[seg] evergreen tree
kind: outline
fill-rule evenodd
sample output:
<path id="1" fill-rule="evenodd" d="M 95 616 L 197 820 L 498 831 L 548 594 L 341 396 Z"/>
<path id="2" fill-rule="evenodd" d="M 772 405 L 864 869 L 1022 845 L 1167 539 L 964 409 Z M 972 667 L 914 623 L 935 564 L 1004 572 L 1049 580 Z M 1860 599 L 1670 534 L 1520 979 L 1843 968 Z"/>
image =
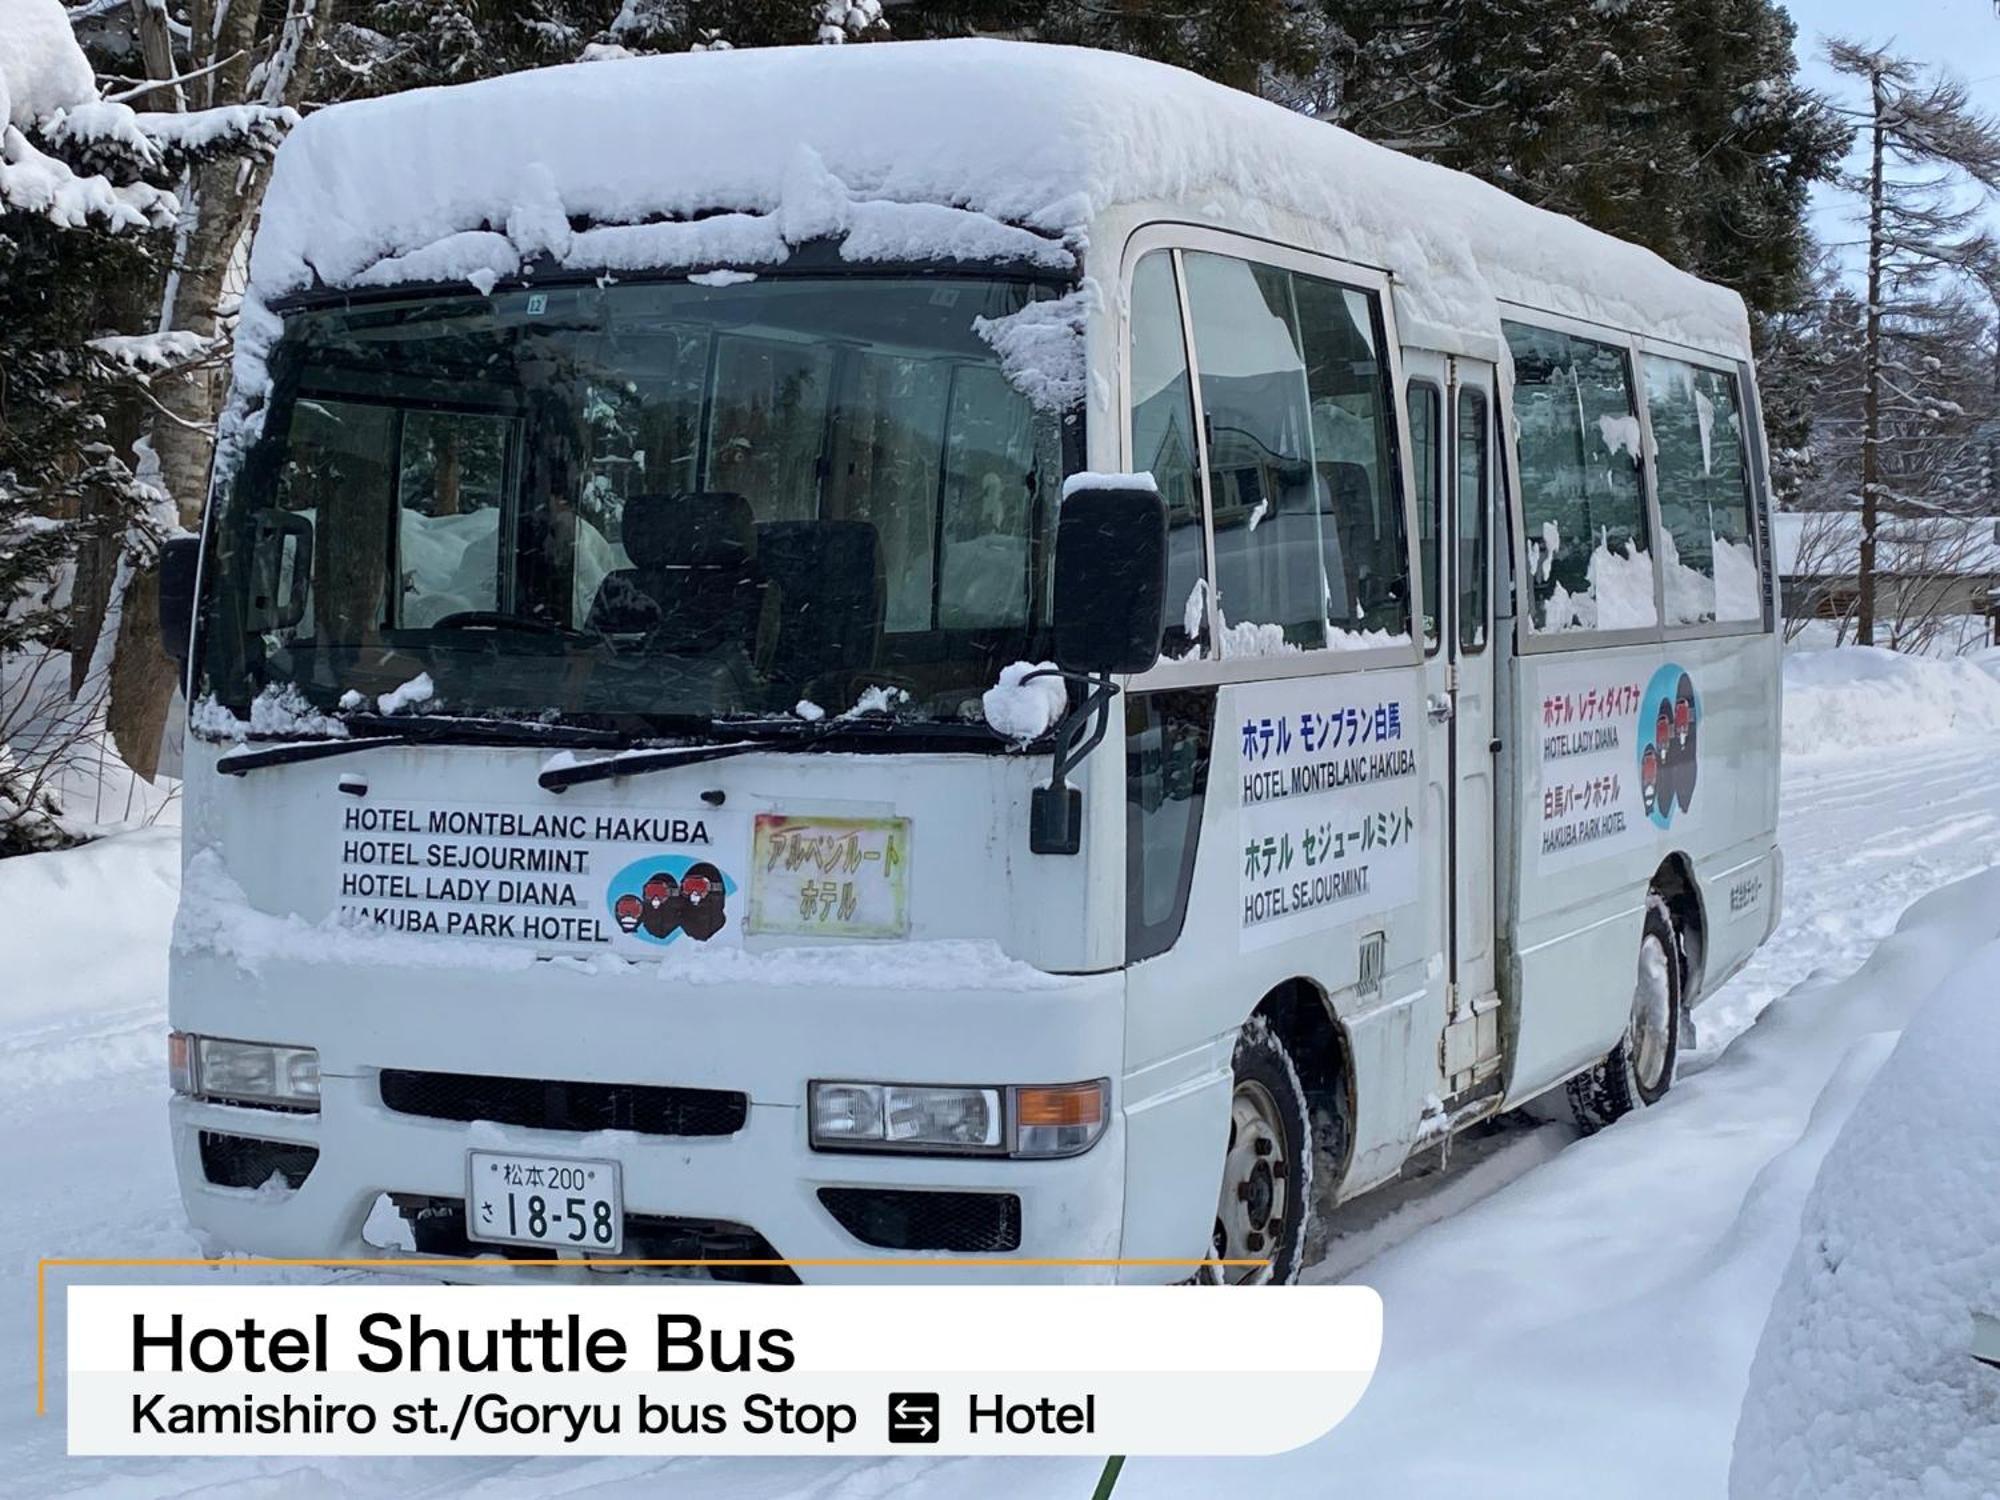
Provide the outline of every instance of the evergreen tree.
<path id="1" fill-rule="evenodd" d="M 330 100 L 475 79 L 577 60 L 720 47 L 865 41 L 887 36 L 880 0 L 441 0 L 352 0 L 334 31 L 316 95 Z"/>
<path id="2" fill-rule="evenodd" d="M 119 398 L 112 354 L 95 344 L 95 336 L 120 331 L 105 318 L 120 287 L 144 276 L 165 242 L 177 205 L 164 184 L 171 162 L 126 109 L 99 104 L 91 67 L 71 41 L 64 12 L 52 1 L 16 8 L 0 41 L 0 856 L 66 841 L 54 784 L 92 729 L 103 682 L 81 704 L 73 700 L 64 658 L 76 649 L 70 610 L 78 553 L 94 544 L 125 555 L 145 551 L 155 534 L 154 491 L 140 480 L 112 440 Z"/>
<path id="3" fill-rule="evenodd" d="M 906 0 L 887 12 L 890 32 L 898 39 L 996 35 L 1112 50 L 1166 62 L 1231 85 L 1294 104 L 1306 102 L 1324 68 L 1331 40 L 1326 13 L 1315 0 L 1126 0 L 1111 6 L 1090 0 Z"/>
<path id="4" fill-rule="evenodd" d="M 1333 118 L 1365 135 L 1486 179 L 1528 200 L 1652 248 L 1677 265 L 1740 291 L 1754 312 L 1774 312 L 1798 300 L 1809 251 L 1803 216 L 1808 189 L 1833 172 L 1849 133 L 1817 96 L 1796 84 L 1792 22 L 1772 0 L 1549 0 L 1328 0 L 1339 40 Z"/>

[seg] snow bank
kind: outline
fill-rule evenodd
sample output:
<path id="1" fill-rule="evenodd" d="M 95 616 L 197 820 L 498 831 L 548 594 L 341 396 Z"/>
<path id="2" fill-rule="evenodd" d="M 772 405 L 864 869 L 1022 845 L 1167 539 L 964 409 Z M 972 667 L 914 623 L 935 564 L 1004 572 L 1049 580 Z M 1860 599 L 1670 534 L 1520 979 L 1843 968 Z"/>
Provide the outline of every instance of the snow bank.
<path id="1" fill-rule="evenodd" d="M 167 947 L 179 879 L 180 829 L 163 827 L 115 835 L 72 849 L 0 860 L 0 946 L 0 1022 L 8 1027 L 10 1047 L 22 1045 L 27 1029 L 79 1013 L 158 1008 L 165 992 Z"/>
<path id="2" fill-rule="evenodd" d="M 1736 1437 L 1729 1493 L 1738 1500 L 1869 1500 L 1897 1494 L 1940 1500 L 1979 1500 L 2000 1489 L 2000 1372 L 1971 1359 L 1972 1311 L 2000 1315 L 2000 1117 L 1993 1090 L 2000 1073 L 2000 944 L 1988 944 L 1923 1004 L 1828 1152 L 1803 1213 L 1800 1236 L 1758 1347 Z"/>
<path id="3" fill-rule="evenodd" d="M 1899 654 L 1880 648 L 1843 647 L 1787 654 L 1784 665 L 1783 749 L 1787 755 L 1811 755 L 1973 734 L 2000 734 L 2000 651 L 1988 651 L 1968 658 L 1940 659 Z"/>

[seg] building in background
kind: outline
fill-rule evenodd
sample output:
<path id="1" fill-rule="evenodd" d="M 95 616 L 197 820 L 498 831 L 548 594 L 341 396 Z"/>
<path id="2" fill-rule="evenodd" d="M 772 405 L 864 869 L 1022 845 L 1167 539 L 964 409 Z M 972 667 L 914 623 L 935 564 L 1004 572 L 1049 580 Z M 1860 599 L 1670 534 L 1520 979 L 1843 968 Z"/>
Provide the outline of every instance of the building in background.
<path id="1" fill-rule="evenodd" d="M 1877 538 L 1878 635 L 1892 649 L 1949 652 L 2000 643 L 2000 516 L 1887 516 L 1879 524 Z M 1857 511 L 1776 512 L 1772 517 L 1773 552 L 1779 574 L 1787 638 L 1828 645 L 1848 642 L 1858 594 L 1860 519 Z"/>

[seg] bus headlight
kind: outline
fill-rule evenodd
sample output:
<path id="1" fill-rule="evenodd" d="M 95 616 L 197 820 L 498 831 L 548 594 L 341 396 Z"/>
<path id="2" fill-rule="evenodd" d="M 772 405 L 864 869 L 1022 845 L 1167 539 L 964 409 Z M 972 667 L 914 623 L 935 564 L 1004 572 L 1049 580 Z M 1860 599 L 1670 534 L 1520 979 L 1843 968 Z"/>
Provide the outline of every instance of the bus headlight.
<path id="1" fill-rule="evenodd" d="M 1001 1090 L 991 1088 L 918 1086 L 846 1082 L 814 1082 L 808 1086 L 812 1145 L 817 1149 L 855 1149 L 1000 1153 L 1006 1149 Z"/>
<path id="2" fill-rule="evenodd" d="M 1056 1157 L 1077 1154 L 1095 1143 L 1108 1120 L 1109 1081 L 1051 1087 L 925 1086 L 839 1081 L 810 1082 L 808 1107 L 810 1143 L 814 1149 L 1035 1157 Z"/>
<path id="3" fill-rule="evenodd" d="M 320 1084 L 318 1055 L 314 1048 L 222 1039 L 175 1032 L 169 1034 L 169 1080 L 175 1091 L 207 1101 L 308 1112 L 320 1108 Z"/>

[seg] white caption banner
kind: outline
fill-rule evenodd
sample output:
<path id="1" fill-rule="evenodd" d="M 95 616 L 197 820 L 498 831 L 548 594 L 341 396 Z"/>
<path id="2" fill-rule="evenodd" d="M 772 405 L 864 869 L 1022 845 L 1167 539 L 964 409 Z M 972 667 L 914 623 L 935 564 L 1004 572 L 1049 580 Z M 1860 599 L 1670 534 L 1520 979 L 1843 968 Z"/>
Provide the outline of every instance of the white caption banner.
<path id="1" fill-rule="evenodd" d="M 1329 1430 L 1359 1402 L 1380 1356 L 1380 1297 L 1364 1287 L 301 1287 L 78 1286 L 68 1289 L 68 1442 L 70 1454 L 880 1454 L 1259 1455 L 1294 1449 Z"/>

